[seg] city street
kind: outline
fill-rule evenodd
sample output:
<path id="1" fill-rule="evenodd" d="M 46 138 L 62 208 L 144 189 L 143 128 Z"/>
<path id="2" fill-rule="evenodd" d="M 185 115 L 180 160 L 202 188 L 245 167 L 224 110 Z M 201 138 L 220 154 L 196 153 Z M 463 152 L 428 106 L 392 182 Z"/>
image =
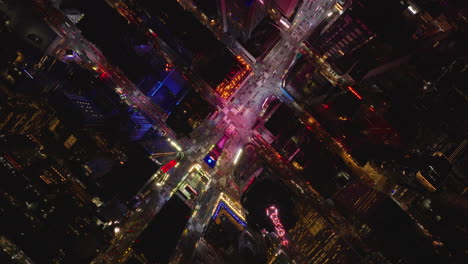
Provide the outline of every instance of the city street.
<path id="1" fill-rule="evenodd" d="M 307 5 L 302 7 L 302 14 L 297 23 L 300 27 L 293 26 L 290 30 L 282 32 L 282 38 L 263 62 L 257 62 L 253 67 L 253 75 L 244 86 L 240 88 L 231 103 L 225 103 L 213 125 L 206 121 L 196 130 L 203 131 L 215 130 L 208 133 L 199 133 L 198 137 L 192 139 L 192 147 L 186 158 L 186 162 L 202 162 L 203 157 L 207 154 L 208 148 L 220 138 L 227 127 L 232 126 L 236 129 L 236 133 L 231 137 L 217 168 L 211 175 L 215 184 L 220 183 L 222 188 L 229 188 L 228 183 L 233 182 L 232 173 L 218 173 L 218 169 L 224 171 L 232 166 L 234 154 L 252 139 L 251 134 L 251 129 L 262 109 L 261 105 L 265 99 L 273 94 L 303 114 L 306 112 L 302 109 L 298 109 L 297 104 L 283 93 L 281 89 L 281 82 L 284 74 L 292 63 L 302 40 L 310 30 L 305 30 L 308 26 L 312 30 L 329 12 L 333 5 L 330 1 L 314 2 L 314 8 L 307 9 Z M 294 170 L 290 164 L 286 161 L 278 163 L 276 151 L 267 145 L 257 143 L 265 157 L 272 158 L 271 164 L 277 166 L 283 173 L 292 175 Z M 178 246 L 184 245 L 186 249 L 188 244 L 195 243 L 200 233 L 193 228 L 199 224 L 198 214 L 193 216 L 189 221 L 191 228 L 186 229 Z M 318 193 L 308 184 L 290 181 L 290 185 L 301 193 L 305 191 L 296 187 L 301 186 L 308 186 L 312 197 L 319 198 Z M 319 8 L 321 3 L 327 8 Z M 231 46 L 231 50 L 241 51 Z M 199 202 L 207 199 L 200 197 Z M 314 20 L 306 24 L 302 21 L 309 21 Z"/>
<path id="2" fill-rule="evenodd" d="M 290 97 L 281 89 L 282 78 L 293 62 L 303 40 L 332 10 L 334 2 L 323 0 L 312 2 L 305 1 L 298 11 L 299 15 L 288 30 L 283 30 L 281 39 L 264 59 L 252 66 L 253 72 L 251 77 L 229 102 L 219 102 L 219 97 L 213 95 L 201 79 L 190 72 L 184 70 L 190 80 L 204 87 L 200 91 L 210 102 L 219 107 L 219 115 L 211 122 L 205 122 L 193 133 L 199 136 L 192 138 L 192 145 L 186 152 L 185 158 L 179 166 L 172 171 L 165 186 L 159 187 L 150 182 L 148 186 L 149 193 L 141 204 L 130 213 L 128 217 L 121 220 L 110 247 L 98 256 L 92 263 L 124 263 L 131 251 L 131 246 L 145 228 L 169 198 L 167 194 L 172 190 L 187 171 L 188 167 L 194 163 L 201 163 L 211 146 L 217 142 L 227 128 L 231 127 L 235 130 L 228 142 L 223 155 L 215 169 L 210 172 L 213 182 L 212 188 L 220 187 L 225 189 L 233 181 L 230 169 L 233 165 L 234 154 L 253 138 L 253 142 L 259 147 L 260 151 L 269 161 L 292 180 L 286 181 L 296 190 L 302 193 L 306 191 L 315 199 L 320 199 L 315 190 L 310 185 L 293 181 L 294 169 L 285 159 L 278 163 L 276 151 L 267 144 L 259 137 L 251 136 L 251 129 L 262 110 L 262 102 L 271 95 L 275 95 L 298 112 L 302 119 L 312 126 L 317 136 L 332 150 L 346 160 L 350 167 L 362 174 L 358 167 L 346 153 L 320 126 L 315 119 L 308 114 Z M 54 26 L 70 40 L 70 47 L 82 56 L 84 61 L 91 61 L 99 72 L 106 74 L 106 78 L 117 87 L 122 88 L 130 103 L 138 107 L 149 116 L 171 137 L 173 133 L 165 126 L 163 116 L 159 109 L 130 82 L 121 71 L 110 65 L 100 51 L 85 39 L 73 25 L 63 30 L 59 24 Z M 160 53 L 169 61 L 176 65 L 185 65 L 176 53 L 159 38 L 154 38 L 154 46 L 161 49 Z M 179 244 L 188 244 L 184 239 L 189 239 L 191 243 L 196 241 L 196 234 L 185 233 Z M 188 221 L 192 227 L 197 225 L 199 220 L 196 216 Z M 242 51 L 232 43 L 231 50 L 242 56 Z M 201 195 L 197 201 L 206 201 L 206 196 Z M 307 190 L 299 186 L 309 186 Z"/>
<path id="3" fill-rule="evenodd" d="M 0 263 L 73 264 L 284 264 L 465 263 L 467 258 L 468 210 L 467 121 L 468 98 L 466 92 L 468 1 L 261 0 L 0 0 L 0 34 L 2 38 L 0 73 L 0 174 L 2 178 L 0 207 L 3 232 L 0 236 Z"/>

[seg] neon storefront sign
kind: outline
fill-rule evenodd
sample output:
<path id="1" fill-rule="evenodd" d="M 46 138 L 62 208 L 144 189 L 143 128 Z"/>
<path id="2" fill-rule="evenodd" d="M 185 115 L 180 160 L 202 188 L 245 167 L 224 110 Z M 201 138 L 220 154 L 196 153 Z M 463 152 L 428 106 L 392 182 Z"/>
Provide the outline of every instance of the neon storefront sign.
<path id="1" fill-rule="evenodd" d="M 271 220 L 274 226 L 275 230 L 275 232 L 279 237 L 281 241 L 280 243 L 285 246 L 286 246 L 290 243 L 289 242 L 285 236 L 286 232 L 278 216 L 278 210 L 275 206 L 271 206 L 266 209 L 266 213 L 269 217 Z"/>

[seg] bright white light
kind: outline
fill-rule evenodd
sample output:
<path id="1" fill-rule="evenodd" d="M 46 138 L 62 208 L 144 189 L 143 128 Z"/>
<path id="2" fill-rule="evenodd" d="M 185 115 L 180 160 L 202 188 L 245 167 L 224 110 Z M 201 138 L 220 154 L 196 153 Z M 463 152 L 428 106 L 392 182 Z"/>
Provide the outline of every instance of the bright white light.
<path id="1" fill-rule="evenodd" d="M 268 100 L 268 98 L 266 98 L 263 103 L 262 105 L 262 109 L 265 109 L 266 104 Z"/>
<path id="2" fill-rule="evenodd" d="M 201 166 L 197 163 L 193 165 L 192 165 L 188 172 L 190 173 L 191 172 L 195 169 L 197 170 L 201 170 Z"/>
<path id="3" fill-rule="evenodd" d="M 326 15 L 329 17 L 333 15 L 333 12 L 330 12 Z"/>
<path id="4" fill-rule="evenodd" d="M 410 5 L 409 4 L 408 9 L 413 15 L 414 15 L 418 13 L 418 11 L 414 6 Z"/>
<path id="5" fill-rule="evenodd" d="M 114 233 L 116 233 L 116 234 L 120 232 L 120 228 L 119 227 L 115 227 L 114 229 Z"/>
<path id="6" fill-rule="evenodd" d="M 286 21 L 287 20 L 282 17 L 280 20 L 280 23 L 288 29 L 290 28 L 290 24 Z"/>
<path id="7" fill-rule="evenodd" d="M 238 161 L 242 153 L 242 148 L 238 150 L 234 159 L 233 163 L 236 164 Z"/>
<path id="8" fill-rule="evenodd" d="M 176 142 L 172 141 L 170 141 L 170 144 L 175 148 L 176 148 L 177 151 L 182 151 L 182 149 Z"/>

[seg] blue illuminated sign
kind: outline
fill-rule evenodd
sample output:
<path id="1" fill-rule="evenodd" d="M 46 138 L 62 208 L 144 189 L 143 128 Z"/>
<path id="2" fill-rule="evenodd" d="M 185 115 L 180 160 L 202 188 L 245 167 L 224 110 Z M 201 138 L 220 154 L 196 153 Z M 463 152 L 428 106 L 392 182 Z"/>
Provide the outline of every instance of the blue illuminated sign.
<path id="1" fill-rule="evenodd" d="M 210 168 L 214 168 L 216 166 L 217 160 L 215 160 L 209 153 L 204 159 L 205 163 L 207 163 Z"/>

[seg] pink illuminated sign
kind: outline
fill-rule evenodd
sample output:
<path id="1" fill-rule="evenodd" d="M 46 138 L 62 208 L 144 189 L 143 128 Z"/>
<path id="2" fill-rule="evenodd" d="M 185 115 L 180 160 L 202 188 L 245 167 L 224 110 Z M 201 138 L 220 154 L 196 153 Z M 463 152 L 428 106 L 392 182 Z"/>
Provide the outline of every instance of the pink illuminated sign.
<path id="1" fill-rule="evenodd" d="M 275 228 L 275 230 L 276 234 L 280 237 L 282 246 L 283 245 L 286 246 L 290 243 L 289 242 L 285 237 L 286 233 L 282 224 L 278 216 L 278 210 L 275 206 L 271 206 L 267 208 L 266 211 L 267 216 L 269 216 Z"/>

